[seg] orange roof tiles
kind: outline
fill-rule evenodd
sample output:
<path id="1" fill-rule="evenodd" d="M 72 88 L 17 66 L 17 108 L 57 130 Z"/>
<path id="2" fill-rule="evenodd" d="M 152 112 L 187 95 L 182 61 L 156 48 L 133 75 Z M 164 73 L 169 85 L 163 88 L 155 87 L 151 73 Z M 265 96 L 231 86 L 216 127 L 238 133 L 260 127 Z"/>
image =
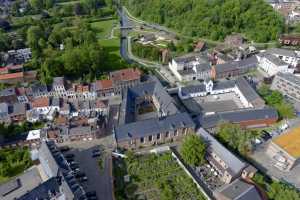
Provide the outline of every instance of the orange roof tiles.
<path id="1" fill-rule="evenodd" d="M 97 87 L 102 90 L 106 89 L 110 89 L 113 88 L 113 84 L 112 80 L 98 80 L 97 82 L 96 80 Z"/>
<path id="2" fill-rule="evenodd" d="M 298 158 L 300 157 L 300 126 L 298 127 L 293 129 L 289 132 L 282 135 L 274 139 L 273 142 L 274 143 L 276 144 L 293 157 Z"/>
<path id="3" fill-rule="evenodd" d="M 47 97 L 39 97 L 41 98 L 37 98 L 32 101 L 32 104 L 33 108 L 44 107 L 46 107 L 50 105 L 50 99 Z"/>
<path id="4" fill-rule="evenodd" d="M 112 81 L 114 82 L 123 81 L 127 81 L 140 79 L 141 73 L 138 69 L 130 68 L 126 69 L 120 70 L 112 72 L 111 72 L 110 76 Z"/>
<path id="5" fill-rule="evenodd" d="M 19 72 L 17 73 L 3 74 L 0 75 L 0 80 L 4 80 L 15 79 L 20 78 L 20 79 L 24 77 L 24 76 L 23 72 Z"/>

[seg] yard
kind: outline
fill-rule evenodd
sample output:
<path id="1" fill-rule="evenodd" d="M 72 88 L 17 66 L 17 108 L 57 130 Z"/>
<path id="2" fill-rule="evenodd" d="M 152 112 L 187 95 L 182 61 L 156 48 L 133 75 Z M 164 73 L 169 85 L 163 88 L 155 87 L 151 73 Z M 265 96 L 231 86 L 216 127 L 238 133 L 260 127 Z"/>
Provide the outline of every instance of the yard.
<path id="1" fill-rule="evenodd" d="M 131 155 L 126 160 L 118 159 L 114 160 L 115 193 L 117 200 L 124 199 L 134 199 L 161 200 L 159 199 L 168 200 L 184 200 L 188 199 L 193 200 L 204 200 L 205 198 L 193 182 L 177 163 L 170 153 L 164 153 L 166 154 L 158 155 L 152 154 L 140 156 Z"/>
<path id="2" fill-rule="evenodd" d="M 97 37 L 100 39 L 105 39 L 110 38 L 111 34 L 111 32 L 114 26 L 118 25 L 118 21 L 115 19 L 109 19 L 107 20 L 103 20 L 91 23 L 91 27 L 94 29 L 97 34 Z"/>
<path id="3" fill-rule="evenodd" d="M 4 182 L 17 175 L 21 173 L 32 165 L 32 163 L 29 152 L 27 148 L 22 149 L 22 148 L 18 149 L 4 149 L 0 150 L 0 183 Z"/>

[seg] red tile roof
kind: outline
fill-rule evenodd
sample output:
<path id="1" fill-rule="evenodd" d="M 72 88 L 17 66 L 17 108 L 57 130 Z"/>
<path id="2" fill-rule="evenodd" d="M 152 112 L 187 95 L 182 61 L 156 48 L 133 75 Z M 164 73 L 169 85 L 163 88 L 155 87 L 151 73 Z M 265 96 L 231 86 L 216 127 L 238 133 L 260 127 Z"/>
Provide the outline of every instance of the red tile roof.
<path id="1" fill-rule="evenodd" d="M 15 79 L 22 79 L 24 76 L 23 72 L 19 72 L 17 73 L 3 74 L 0 75 L 0 80 L 4 80 Z"/>
<path id="2" fill-rule="evenodd" d="M 110 77 L 113 82 L 124 81 L 128 81 L 140 79 L 141 73 L 138 69 L 131 68 L 127 68 L 129 69 L 125 69 L 116 71 L 110 73 Z"/>
<path id="3" fill-rule="evenodd" d="M 50 105 L 50 99 L 47 97 L 41 97 L 37 98 L 32 101 L 32 107 L 35 108 L 42 107 L 46 107 Z"/>
<path id="4" fill-rule="evenodd" d="M 98 80 L 97 82 L 96 80 L 97 89 L 102 90 L 109 89 L 113 88 L 113 84 L 112 80 Z"/>

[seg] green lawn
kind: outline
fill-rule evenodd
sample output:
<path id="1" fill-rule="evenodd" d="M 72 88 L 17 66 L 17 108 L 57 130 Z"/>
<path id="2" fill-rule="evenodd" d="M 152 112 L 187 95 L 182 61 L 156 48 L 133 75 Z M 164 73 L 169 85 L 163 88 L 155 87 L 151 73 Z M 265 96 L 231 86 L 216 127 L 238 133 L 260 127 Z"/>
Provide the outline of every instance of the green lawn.
<path id="1" fill-rule="evenodd" d="M 99 40 L 99 44 L 105 48 L 106 49 L 107 49 L 110 54 L 114 54 L 115 55 L 120 56 L 120 39 L 118 38 L 114 38 L 116 39 Z"/>
<path id="2" fill-rule="evenodd" d="M 56 3 L 59 5 L 65 5 L 79 3 L 80 1 L 79 0 L 76 0 L 72 1 L 67 1 Z"/>
<path id="3" fill-rule="evenodd" d="M 191 179 L 178 164 L 174 158 L 173 158 L 169 152 L 161 155 L 154 155 L 154 154 L 130 157 L 126 160 L 114 159 L 114 177 L 116 178 L 115 185 L 115 194 L 117 200 L 124 199 L 172 199 L 182 200 L 191 199 L 204 200 L 206 199 L 202 193 L 198 189 Z M 126 183 L 124 182 L 124 178 L 128 173 L 130 182 Z"/>
<path id="4" fill-rule="evenodd" d="M 104 20 L 91 23 L 92 28 L 97 32 L 97 37 L 100 39 L 105 39 L 109 37 L 111 33 L 111 31 L 114 26 L 114 24 L 116 24 L 118 23 L 116 19 L 112 19 L 108 20 Z"/>

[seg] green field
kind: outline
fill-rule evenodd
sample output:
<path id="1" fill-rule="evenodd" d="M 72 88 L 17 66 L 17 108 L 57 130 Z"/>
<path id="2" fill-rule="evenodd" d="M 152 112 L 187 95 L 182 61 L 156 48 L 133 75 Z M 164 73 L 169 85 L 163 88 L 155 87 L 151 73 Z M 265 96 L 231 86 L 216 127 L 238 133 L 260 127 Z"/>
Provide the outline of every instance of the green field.
<path id="1" fill-rule="evenodd" d="M 97 32 L 97 36 L 100 40 L 101 39 L 109 38 L 111 31 L 114 26 L 114 25 L 118 23 L 116 19 L 112 19 L 108 20 L 104 20 L 91 23 L 91 27 Z"/>
<path id="2" fill-rule="evenodd" d="M 116 39 L 99 40 L 99 44 L 105 48 L 106 49 L 107 49 L 110 54 L 112 54 L 120 56 L 120 39 L 118 38 L 114 38 Z"/>

